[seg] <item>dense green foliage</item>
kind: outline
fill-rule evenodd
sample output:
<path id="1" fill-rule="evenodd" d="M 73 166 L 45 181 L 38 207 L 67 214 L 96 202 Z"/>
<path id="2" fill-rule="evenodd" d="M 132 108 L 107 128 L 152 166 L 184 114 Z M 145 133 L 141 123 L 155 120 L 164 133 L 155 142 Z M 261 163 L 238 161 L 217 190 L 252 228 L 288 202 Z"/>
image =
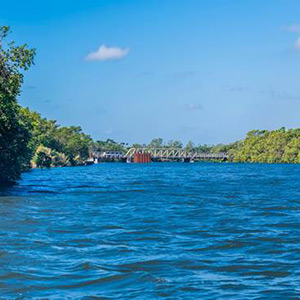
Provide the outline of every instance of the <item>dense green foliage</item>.
<path id="1" fill-rule="evenodd" d="M 32 162 L 34 166 L 41 167 L 76 165 L 83 164 L 89 156 L 89 152 L 92 141 L 89 135 L 84 134 L 79 126 L 61 127 L 55 121 L 42 118 L 40 114 L 31 111 L 27 108 L 22 108 L 22 114 L 31 123 L 31 139 L 29 144 L 33 158 Z"/>
<path id="2" fill-rule="evenodd" d="M 248 162 L 271 163 L 300 163 L 300 129 L 293 129 L 287 130 L 284 128 L 272 131 L 262 130 L 254 130 L 249 132 L 244 140 L 240 143 L 238 147 L 232 151 L 234 156 L 233 160 L 237 162 Z"/>
<path id="3" fill-rule="evenodd" d="M 127 148 L 125 143 L 118 143 L 111 139 L 107 139 L 106 141 L 97 141 L 92 143 L 92 145 L 91 150 L 94 151 L 102 152 L 109 151 L 118 151 L 124 153 L 126 152 Z"/>
<path id="4" fill-rule="evenodd" d="M 16 99 L 20 92 L 21 85 L 23 80 L 22 70 L 26 70 L 32 65 L 35 52 L 35 49 L 28 49 L 27 45 L 17 46 L 12 42 L 6 42 L 7 35 L 9 34 L 9 27 L 5 26 L 0 27 L 0 183 L 8 183 L 13 181 L 19 177 L 21 172 L 28 167 L 31 152 L 28 146 L 31 137 L 30 128 L 30 124 L 26 118 L 20 113 L 20 108 Z"/>

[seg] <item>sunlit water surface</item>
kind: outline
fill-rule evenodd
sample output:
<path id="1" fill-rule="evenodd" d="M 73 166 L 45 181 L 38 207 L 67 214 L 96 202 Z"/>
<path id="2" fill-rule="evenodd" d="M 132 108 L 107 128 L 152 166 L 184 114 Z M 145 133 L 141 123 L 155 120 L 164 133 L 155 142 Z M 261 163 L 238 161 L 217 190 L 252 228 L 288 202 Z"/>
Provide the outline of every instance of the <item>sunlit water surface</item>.
<path id="1" fill-rule="evenodd" d="M 188 299 L 300 299 L 300 165 L 275 165 L 199 163 L 156 163 L 140 165 L 115 163 L 82 167 L 35 170 L 23 175 L 23 180 L 13 187 L 1 190 L 0 225 L 0 299 Z"/>

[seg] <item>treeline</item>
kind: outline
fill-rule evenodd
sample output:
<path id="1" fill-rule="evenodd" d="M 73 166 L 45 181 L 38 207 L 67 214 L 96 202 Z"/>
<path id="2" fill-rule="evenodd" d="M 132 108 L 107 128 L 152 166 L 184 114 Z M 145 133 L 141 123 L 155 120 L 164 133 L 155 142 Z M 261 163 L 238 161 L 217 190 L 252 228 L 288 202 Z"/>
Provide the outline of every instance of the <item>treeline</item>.
<path id="1" fill-rule="evenodd" d="M 216 146 L 212 146 L 204 144 L 205 145 L 195 145 L 192 141 L 188 141 L 185 146 L 181 141 L 177 140 L 171 140 L 167 142 L 165 142 L 162 138 L 158 137 L 160 138 L 155 138 L 148 144 L 139 144 L 135 143 L 131 146 L 134 148 L 144 148 L 142 147 L 151 148 L 172 148 L 185 149 L 188 151 L 196 151 L 206 153 L 210 152 L 214 150 Z"/>
<path id="2" fill-rule="evenodd" d="M 97 151 L 97 152 L 112 151 L 116 151 L 120 152 L 125 153 L 128 148 L 129 145 L 128 144 L 123 142 L 119 143 L 111 139 L 108 139 L 104 141 L 97 140 L 99 141 L 92 142 L 90 146 L 90 152 Z"/>
<path id="3" fill-rule="evenodd" d="M 247 162 L 270 163 L 300 163 L 300 128 L 287 130 L 284 128 L 280 129 L 271 131 L 265 130 L 254 130 L 249 132 L 244 140 L 240 142 L 233 148 L 229 149 L 229 153 L 230 153 L 234 162 Z"/>
<path id="4" fill-rule="evenodd" d="M 20 112 L 24 119 L 26 119 L 30 125 L 29 131 L 30 135 L 30 139 L 28 145 L 31 155 L 31 166 L 34 167 L 68 166 L 81 165 L 88 159 L 90 146 L 92 144 L 92 140 L 90 136 L 83 133 L 81 128 L 77 126 L 63 127 L 59 126 L 54 120 L 47 120 L 46 118 L 42 118 L 40 114 L 31 111 L 27 108 L 20 108 Z"/>
<path id="5" fill-rule="evenodd" d="M 31 124 L 30 133 L 31 136 L 29 144 L 31 151 L 31 167 L 45 167 L 72 166 L 84 165 L 88 159 L 92 154 L 93 151 L 106 151 L 110 150 L 124 152 L 126 151 L 125 143 L 118 143 L 111 139 L 107 139 L 106 141 L 94 141 L 89 135 L 85 134 L 79 126 L 62 127 L 57 124 L 55 120 L 48 120 L 44 118 L 38 113 L 30 111 L 28 108 L 21 108 L 21 113 L 26 120 Z"/>
<path id="6" fill-rule="evenodd" d="M 81 128 L 77 126 L 63 127 L 57 125 L 56 121 L 44 119 L 38 113 L 29 111 L 27 108 L 20 108 L 20 114 L 22 122 L 29 124 L 29 156 L 31 160 L 31 166 L 36 167 L 76 166 L 84 164 L 94 151 L 102 152 L 107 151 L 118 151 L 124 153 L 131 147 L 142 148 L 140 147 L 157 148 L 180 148 L 190 151 L 195 151 L 205 153 L 227 153 L 230 161 L 237 162 L 280 163 L 300 163 L 300 129 L 291 129 L 287 130 L 283 128 L 271 131 L 265 130 L 254 130 L 249 132 L 244 140 L 238 141 L 234 143 L 225 145 L 221 144 L 215 145 L 196 145 L 190 141 L 184 145 L 179 140 L 164 142 L 162 138 L 155 138 L 148 144 L 136 144 L 130 145 L 123 143 L 118 143 L 111 139 L 103 141 L 93 141 L 90 136 L 82 132 Z"/>

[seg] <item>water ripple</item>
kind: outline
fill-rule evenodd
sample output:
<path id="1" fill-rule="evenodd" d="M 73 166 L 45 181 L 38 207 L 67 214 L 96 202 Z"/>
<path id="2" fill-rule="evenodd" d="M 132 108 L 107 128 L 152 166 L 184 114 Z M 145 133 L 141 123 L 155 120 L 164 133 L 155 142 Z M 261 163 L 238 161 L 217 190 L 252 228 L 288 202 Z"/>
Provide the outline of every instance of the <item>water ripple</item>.
<path id="1" fill-rule="evenodd" d="M 141 165 L 116 163 L 74 168 L 61 168 L 45 170 L 34 170 L 23 175 L 23 179 L 16 186 L 0 189 L 0 299 L 158 299 L 300 299 L 300 165 L 224 164 L 205 163 L 201 164 L 157 163 Z"/>

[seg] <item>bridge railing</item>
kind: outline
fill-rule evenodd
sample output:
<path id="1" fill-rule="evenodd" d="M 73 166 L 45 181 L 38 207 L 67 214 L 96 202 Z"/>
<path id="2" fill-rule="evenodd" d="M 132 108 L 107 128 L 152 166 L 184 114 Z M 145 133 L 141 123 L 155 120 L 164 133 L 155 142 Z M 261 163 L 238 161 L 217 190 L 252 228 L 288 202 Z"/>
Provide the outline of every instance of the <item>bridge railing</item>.
<path id="1" fill-rule="evenodd" d="M 95 158 L 123 158 L 125 154 L 120 151 L 106 150 L 108 151 L 94 151 L 92 152 L 92 156 Z"/>

